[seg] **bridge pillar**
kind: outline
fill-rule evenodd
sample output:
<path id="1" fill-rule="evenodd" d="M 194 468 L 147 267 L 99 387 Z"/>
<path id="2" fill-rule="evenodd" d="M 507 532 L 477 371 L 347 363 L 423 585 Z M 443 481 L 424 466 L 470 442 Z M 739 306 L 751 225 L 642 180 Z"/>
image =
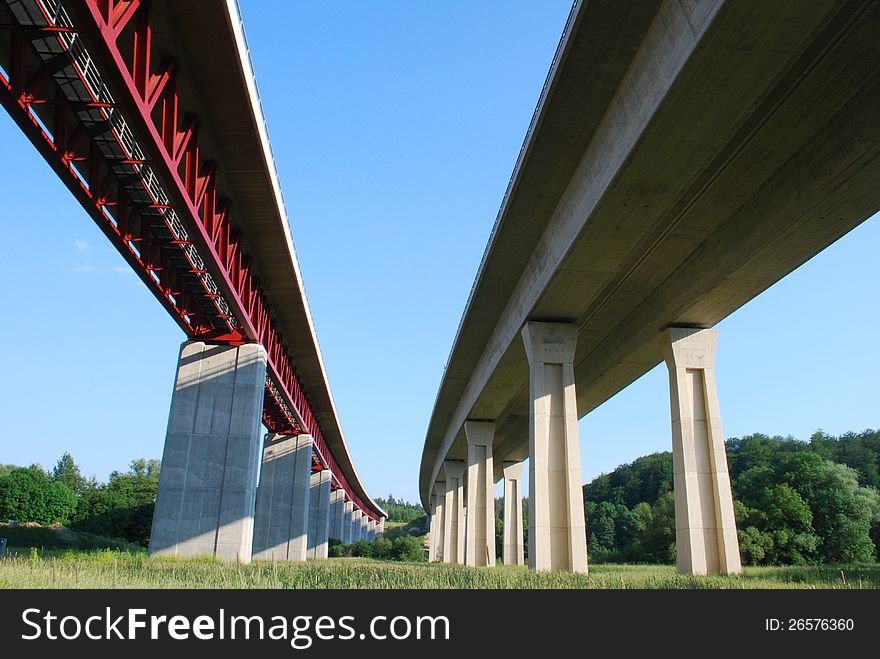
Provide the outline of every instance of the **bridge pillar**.
<path id="1" fill-rule="evenodd" d="M 522 494 L 521 483 L 522 461 L 504 461 L 503 465 L 504 485 L 504 508 L 503 512 L 504 530 L 503 565 L 524 565 L 523 523 L 522 514 Z"/>
<path id="2" fill-rule="evenodd" d="M 432 562 L 436 560 L 437 550 L 437 544 L 436 540 L 438 536 L 439 517 L 437 507 L 437 496 L 433 493 L 430 497 L 429 506 L 430 504 L 428 535 L 427 539 L 428 545 L 428 562 Z"/>
<path id="3" fill-rule="evenodd" d="M 495 426 L 494 422 L 476 421 L 465 421 L 464 428 L 468 447 L 467 488 L 467 501 L 466 564 L 470 566 L 494 566 L 496 562 L 494 499 L 493 453 L 492 454 Z"/>
<path id="4" fill-rule="evenodd" d="M 356 542 L 362 540 L 362 522 L 361 524 L 362 514 L 359 509 L 355 511 L 355 515 L 353 520 L 354 534 L 354 541 Z"/>
<path id="5" fill-rule="evenodd" d="M 196 340 L 182 343 L 168 422 L 149 548 L 149 554 L 188 556 L 207 555 L 226 560 L 250 561 L 255 496 L 257 484 L 260 425 L 262 416 L 266 362 L 266 351 L 258 344 L 235 346 L 209 345 Z"/>
<path id="6" fill-rule="evenodd" d="M 577 327 L 573 324 L 528 322 L 523 326 L 522 335 L 530 368 L 529 445 L 530 494 L 529 499 L 529 568 L 535 570 L 564 570 L 587 573 L 586 539 L 578 433 L 578 423 L 573 361 L 577 337 Z"/>
<path id="7" fill-rule="evenodd" d="M 443 465 L 446 479 L 446 489 L 444 509 L 444 562 L 464 564 L 465 558 L 465 517 L 464 508 L 465 504 L 464 475 L 464 462 L 456 460 L 446 460 Z"/>
<path id="8" fill-rule="evenodd" d="M 343 541 L 343 518 L 344 502 L 345 493 L 343 489 L 339 488 L 330 492 L 330 498 L 329 527 L 328 537 L 339 541 Z"/>
<path id="9" fill-rule="evenodd" d="M 374 520 L 370 519 L 368 523 L 368 529 L 369 537 L 370 541 L 374 541 L 376 538 L 376 526 Z"/>
<path id="10" fill-rule="evenodd" d="M 331 473 L 327 468 L 320 471 L 312 473 L 310 479 L 309 512 L 309 523 L 307 543 L 307 558 L 323 559 L 328 557 L 328 546 Z"/>
<path id="11" fill-rule="evenodd" d="M 717 335 L 715 330 L 669 327 L 663 355 L 670 375 L 676 529 L 677 569 L 681 574 L 741 574 L 740 557 L 714 371 L 714 363 Z"/>
<path id="12" fill-rule="evenodd" d="M 363 511 L 360 520 L 360 539 L 362 540 L 369 541 L 368 532 L 368 525 L 369 519 Z"/>
<path id="13" fill-rule="evenodd" d="M 343 505 L 342 528 L 342 532 L 343 534 L 341 539 L 344 544 L 350 544 L 353 542 L 352 537 L 352 517 L 354 505 L 352 501 L 345 501 Z"/>
<path id="14" fill-rule="evenodd" d="M 254 559 L 302 561 L 306 559 L 310 500 L 310 481 L 312 462 L 312 436 L 307 434 L 291 435 L 269 433 L 265 436 L 260 484 L 257 492 L 253 544 Z"/>
<path id="15" fill-rule="evenodd" d="M 446 525 L 445 518 L 446 482 L 434 484 L 435 512 L 432 521 L 436 520 L 436 531 L 432 536 L 431 541 L 434 551 L 434 560 L 444 562 L 444 549 L 445 545 L 444 534 Z"/>
<path id="16" fill-rule="evenodd" d="M 384 528 L 385 518 L 381 518 L 378 524 L 377 525 L 376 531 L 378 536 L 384 535 Z"/>

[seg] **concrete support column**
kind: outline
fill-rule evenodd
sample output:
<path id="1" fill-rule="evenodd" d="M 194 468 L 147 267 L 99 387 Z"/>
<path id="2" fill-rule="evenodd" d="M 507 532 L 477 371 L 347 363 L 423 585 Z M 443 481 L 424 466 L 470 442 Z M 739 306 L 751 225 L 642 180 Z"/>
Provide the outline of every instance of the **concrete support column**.
<path id="1" fill-rule="evenodd" d="M 434 484 L 435 514 L 433 519 L 436 518 L 436 533 L 432 535 L 431 542 L 434 549 L 434 560 L 444 562 L 444 553 L 445 541 L 444 536 L 446 523 L 445 518 L 446 482 Z"/>
<path id="2" fill-rule="evenodd" d="M 465 516 L 464 507 L 465 503 L 464 478 L 465 465 L 463 461 L 453 460 L 444 461 L 444 470 L 446 482 L 444 529 L 444 562 L 464 564 L 465 560 Z"/>
<path id="3" fill-rule="evenodd" d="M 374 520 L 370 519 L 368 523 L 369 540 L 374 541 L 376 537 L 376 525 Z"/>
<path id="4" fill-rule="evenodd" d="M 503 561 L 504 565 L 524 565 L 523 525 L 522 512 L 522 493 L 521 484 L 522 462 L 506 461 L 503 464 L 504 486 L 504 505 L 503 514 L 504 530 Z"/>
<path id="5" fill-rule="evenodd" d="M 328 538 L 343 542 L 343 532 L 344 500 L 345 494 L 344 489 L 340 489 L 332 490 L 330 494 L 330 502 L 329 525 Z"/>
<path id="6" fill-rule="evenodd" d="M 352 544 L 352 513 L 354 505 L 352 501 L 345 501 L 343 507 L 342 534 L 343 532 L 342 540 L 344 544 Z"/>
<path id="7" fill-rule="evenodd" d="M 494 500 L 493 455 L 492 451 L 495 426 L 494 422 L 466 421 L 464 426 L 468 449 L 467 474 L 467 534 L 466 564 L 470 566 L 494 566 L 496 562 Z"/>
<path id="8" fill-rule="evenodd" d="M 437 496 L 433 494 L 430 497 L 430 504 L 428 534 L 427 538 L 428 548 L 428 563 L 437 560 L 437 544 L 436 540 L 439 534 L 438 529 L 438 525 L 439 517 L 437 509 Z"/>
<path id="9" fill-rule="evenodd" d="M 368 541 L 368 526 L 369 518 L 363 512 L 360 518 L 360 539 Z"/>
<path id="10" fill-rule="evenodd" d="M 270 433 L 265 436 L 262 466 L 256 500 L 253 546 L 254 558 L 264 560 L 281 560 L 302 561 L 306 559 L 310 498 L 310 481 L 312 462 L 312 437 L 308 435 L 285 435 Z"/>
<path id="11" fill-rule="evenodd" d="M 309 526 L 307 545 L 307 557 L 321 559 L 328 557 L 329 517 L 330 503 L 331 473 L 328 468 L 311 474 L 310 481 Z"/>
<path id="12" fill-rule="evenodd" d="M 378 524 L 377 525 L 376 532 L 378 536 L 380 536 L 384 535 L 384 528 L 385 518 L 381 518 Z"/>
<path id="13" fill-rule="evenodd" d="M 357 542 L 360 538 L 360 509 L 355 508 L 352 513 L 351 526 L 352 524 L 352 543 Z"/>
<path id="14" fill-rule="evenodd" d="M 717 335 L 716 331 L 673 327 L 668 329 L 664 355 L 670 377 L 676 530 L 677 568 L 681 574 L 736 574 L 742 572 L 714 370 L 714 363 Z"/>
<path id="15" fill-rule="evenodd" d="M 167 429 L 149 548 L 149 554 L 185 556 L 207 555 L 226 560 L 250 561 L 258 467 L 266 362 L 266 352 L 258 343 L 232 347 L 187 341 L 181 346 Z"/>
<path id="16" fill-rule="evenodd" d="M 529 443 L 530 494 L 529 499 L 529 568 L 535 570 L 564 570 L 587 573 L 587 556 L 581 468 L 579 451 L 577 406 L 573 364 L 578 328 L 573 324 L 528 322 L 523 326 L 522 335 L 530 368 Z"/>

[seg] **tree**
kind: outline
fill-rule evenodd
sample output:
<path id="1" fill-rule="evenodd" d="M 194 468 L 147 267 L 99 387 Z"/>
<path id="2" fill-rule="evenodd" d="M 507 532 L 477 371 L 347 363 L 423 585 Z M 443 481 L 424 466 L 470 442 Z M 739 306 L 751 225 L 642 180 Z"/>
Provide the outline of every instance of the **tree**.
<path id="1" fill-rule="evenodd" d="M 113 472 L 110 476 L 108 483 L 88 488 L 81 494 L 73 525 L 78 529 L 105 536 L 123 538 L 131 542 L 147 545 L 149 539 L 161 463 L 156 459 L 139 459 L 132 461 L 128 473 Z"/>
<path id="2" fill-rule="evenodd" d="M 645 502 L 639 503 L 633 510 L 636 520 L 636 531 L 638 539 L 638 560 L 646 562 L 671 563 L 675 561 L 675 534 L 674 495 L 671 491 L 662 496 L 652 505 Z"/>
<path id="3" fill-rule="evenodd" d="M 52 471 L 52 478 L 57 482 L 63 483 L 75 494 L 79 495 L 89 487 L 90 481 L 83 476 L 79 467 L 74 460 L 69 452 L 65 452 L 56 464 Z"/>
<path id="4" fill-rule="evenodd" d="M 672 489 L 673 477 L 672 456 L 670 452 L 661 452 L 638 458 L 631 463 L 619 466 L 609 474 L 601 475 L 583 487 L 584 500 L 599 503 L 606 502 L 625 505 L 629 510 L 641 502 L 654 503 L 663 495 Z"/>
<path id="5" fill-rule="evenodd" d="M 390 493 L 387 499 L 377 498 L 376 503 L 388 513 L 388 521 L 395 522 L 409 523 L 426 514 L 421 505 L 408 502 L 401 499 L 396 499 Z"/>
<path id="6" fill-rule="evenodd" d="M 33 522 L 43 525 L 58 523 L 66 523 L 76 508 L 76 496 L 64 483 L 53 481 L 43 469 L 36 465 L 25 468 L 15 468 L 0 478 L 0 519 L 14 519 L 19 522 Z"/>

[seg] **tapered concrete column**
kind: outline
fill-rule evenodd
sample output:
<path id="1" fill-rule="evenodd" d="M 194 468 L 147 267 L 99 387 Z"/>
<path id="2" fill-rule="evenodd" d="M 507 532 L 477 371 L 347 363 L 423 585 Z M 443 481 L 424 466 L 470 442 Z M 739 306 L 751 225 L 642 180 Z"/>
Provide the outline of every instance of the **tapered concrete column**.
<path id="1" fill-rule="evenodd" d="M 366 515 L 362 513 L 360 520 L 360 540 L 369 540 L 368 535 L 368 525 L 369 519 Z"/>
<path id="2" fill-rule="evenodd" d="M 445 517 L 446 482 L 434 484 L 435 501 L 436 534 L 432 537 L 431 541 L 434 546 L 434 560 L 442 562 L 444 558 L 445 539 L 444 538 L 446 524 Z"/>
<path id="3" fill-rule="evenodd" d="M 467 501 L 466 564 L 472 566 L 494 566 L 496 562 L 494 500 L 493 460 L 492 451 L 495 426 L 494 422 L 466 421 L 464 426 L 468 449 L 467 484 Z"/>
<path id="4" fill-rule="evenodd" d="M 343 514 L 342 529 L 343 535 L 342 540 L 344 544 L 352 544 L 352 513 L 354 506 L 353 502 L 349 501 L 345 501 L 343 507 Z"/>
<path id="5" fill-rule="evenodd" d="M 717 335 L 716 331 L 674 327 L 668 329 L 664 356 L 670 376 L 676 529 L 677 570 L 686 574 L 736 574 L 742 572 L 738 543 L 714 371 L 714 361 Z"/>
<path id="6" fill-rule="evenodd" d="M 332 490 L 330 494 L 330 502 L 329 525 L 328 538 L 343 542 L 343 532 L 344 500 L 345 494 L 344 489 L 340 489 Z"/>
<path id="7" fill-rule="evenodd" d="M 231 347 L 188 341 L 181 345 L 176 379 L 171 403 L 149 548 L 149 554 L 188 556 L 206 555 L 226 560 L 250 561 L 260 444 L 260 432 L 266 368 L 266 352 L 259 344 Z"/>
<path id="8" fill-rule="evenodd" d="M 573 365 L 577 334 L 575 324 L 529 322 L 523 327 L 522 335 L 530 368 L 529 443 L 529 466 L 530 484 L 529 507 L 529 568 L 536 570 L 564 570 L 587 573 L 587 556 L 581 470 L 578 435 L 576 394 Z"/>
<path id="9" fill-rule="evenodd" d="M 465 548 L 464 479 L 465 463 L 461 461 L 444 461 L 444 470 L 446 481 L 444 528 L 444 562 L 464 564 L 465 558 Z"/>
<path id="10" fill-rule="evenodd" d="M 437 509 L 437 496 L 433 494 L 430 497 L 430 505 L 428 535 L 427 541 L 428 545 L 428 561 L 431 562 L 437 560 L 437 540 L 439 533 L 438 529 L 439 523 L 439 517 Z"/>
<path id="11" fill-rule="evenodd" d="M 329 521 L 330 503 L 331 474 L 328 469 L 324 469 L 319 472 L 312 472 L 310 481 L 309 527 L 307 545 L 307 557 L 312 558 L 328 558 Z"/>
<path id="12" fill-rule="evenodd" d="M 503 465 L 504 487 L 504 505 L 503 514 L 504 530 L 503 561 L 504 565 L 524 565 L 523 523 L 522 514 L 522 493 L 521 484 L 522 462 L 504 461 Z"/>
<path id="13" fill-rule="evenodd" d="M 376 532 L 378 536 L 384 535 L 384 529 L 385 517 L 384 519 L 383 517 L 377 525 Z"/>
<path id="14" fill-rule="evenodd" d="M 360 510 L 356 508 L 353 512 L 352 519 L 352 543 L 356 542 L 360 540 L 360 533 L 361 529 L 360 520 Z"/>
<path id="15" fill-rule="evenodd" d="M 375 521 L 371 519 L 368 523 L 368 528 L 369 538 L 372 542 L 376 537 L 376 528 Z"/>
<path id="16" fill-rule="evenodd" d="M 255 559 L 302 561 L 306 559 L 310 500 L 310 481 L 312 462 L 312 436 L 304 434 L 296 436 L 270 433 L 265 437 L 259 487 L 257 492 L 253 544 L 253 554 Z"/>

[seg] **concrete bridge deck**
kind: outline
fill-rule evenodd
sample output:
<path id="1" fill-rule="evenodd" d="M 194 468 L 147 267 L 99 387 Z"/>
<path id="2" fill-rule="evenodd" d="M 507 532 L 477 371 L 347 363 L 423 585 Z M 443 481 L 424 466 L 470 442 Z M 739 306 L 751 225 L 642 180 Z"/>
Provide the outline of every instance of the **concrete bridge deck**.
<path id="1" fill-rule="evenodd" d="M 530 321 L 561 322 L 577 328 L 573 362 L 577 417 L 583 416 L 662 361 L 668 326 L 710 328 L 880 209 L 880 142 L 876 118 L 880 109 L 880 41 L 880 2 L 840 1 L 797 3 L 749 1 L 603 0 L 575 3 L 495 224 L 445 368 L 428 429 L 419 474 L 422 504 L 430 511 L 435 484 L 445 482 L 444 461 L 468 461 L 466 421 L 494 421 L 494 480 L 501 478 L 504 462 L 519 462 L 529 456 L 529 365 L 520 330 Z"/>

